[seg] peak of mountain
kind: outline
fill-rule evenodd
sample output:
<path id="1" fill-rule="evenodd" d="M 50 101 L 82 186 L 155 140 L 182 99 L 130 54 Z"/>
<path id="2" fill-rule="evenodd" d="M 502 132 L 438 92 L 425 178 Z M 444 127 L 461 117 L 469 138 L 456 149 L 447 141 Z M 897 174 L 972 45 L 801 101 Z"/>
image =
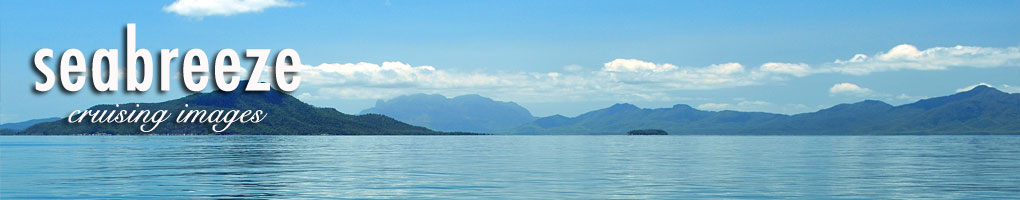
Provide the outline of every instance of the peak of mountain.
<path id="1" fill-rule="evenodd" d="M 236 90 L 228 92 L 220 91 L 205 93 L 195 93 L 178 99 L 157 103 L 138 103 L 138 107 L 131 106 L 97 105 L 90 108 L 92 110 L 166 110 L 176 116 L 181 110 L 206 110 L 210 112 L 214 110 L 261 110 L 267 114 L 264 120 L 256 124 L 243 124 L 235 123 L 224 132 L 216 133 L 210 127 L 214 124 L 200 123 L 177 123 L 171 118 L 149 133 L 144 133 L 139 130 L 139 124 L 130 123 L 114 124 L 96 124 L 85 122 L 72 124 L 62 120 L 37 124 L 26 129 L 18 134 L 43 135 L 61 135 L 102 133 L 120 135 L 149 134 L 261 134 L 284 135 L 382 135 L 461 134 L 437 132 L 421 127 L 409 125 L 382 115 L 363 115 L 357 116 L 345 114 L 331 108 L 318 108 L 303 102 L 286 93 L 272 89 L 264 92 Z M 241 88 L 247 83 L 242 80 Z M 132 105 L 137 103 L 124 104 Z"/>
<path id="2" fill-rule="evenodd" d="M 692 107 L 686 104 L 677 104 L 672 107 L 673 109 L 684 110 L 697 110 Z"/>
<path id="3" fill-rule="evenodd" d="M 613 105 L 608 108 L 610 110 L 630 110 L 641 109 L 635 105 L 627 103 L 618 103 Z"/>
<path id="4" fill-rule="evenodd" d="M 626 109 L 640 109 L 642 108 L 635 106 L 637 105 L 626 103 L 617 103 L 610 106 L 609 107 L 609 108 Z"/>
<path id="5" fill-rule="evenodd" d="M 983 85 L 979 85 L 970 90 L 957 93 L 952 95 L 932 98 L 920 100 L 914 103 L 903 105 L 903 107 L 917 108 L 927 110 L 955 102 L 968 101 L 978 101 L 996 99 L 1007 98 L 1012 95 L 987 86 Z"/>
<path id="6" fill-rule="evenodd" d="M 839 104 L 835 106 L 818 111 L 819 113 L 823 113 L 858 112 L 864 112 L 878 110 L 885 110 L 892 109 L 894 106 L 881 101 L 873 100 L 865 100 L 860 102 L 849 104 Z"/>
<path id="7" fill-rule="evenodd" d="M 987 85 L 978 85 L 976 86 L 970 90 L 961 93 L 975 92 L 982 93 L 987 92 L 991 92 L 1004 93 L 994 88 Z"/>
<path id="8" fill-rule="evenodd" d="M 452 98 L 437 94 L 414 94 L 401 96 L 388 100 L 377 101 L 376 106 L 362 111 L 363 114 L 372 113 L 385 115 L 412 124 L 443 131 L 490 132 L 495 132 L 515 127 L 536 119 L 528 110 L 513 102 L 496 101 L 486 97 L 475 94 L 463 95 Z"/>
<path id="9" fill-rule="evenodd" d="M 469 94 L 465 95 L 461 95 L 453 98 L 451 98 L 455 100 L 472 101 L 495 101 L 490 98 L 486 97 L 476 94 Z"/>
<path id="10" fill-rule="evenodd" d="M 870 100 L 866 100 L 859 102 L 853 104 L 864 106 L 874 106 L 887 107 L 891 107 L 893 106 L 889 104 L 882 101 L 876 100 L 872 100 L 868 99 Z"/>

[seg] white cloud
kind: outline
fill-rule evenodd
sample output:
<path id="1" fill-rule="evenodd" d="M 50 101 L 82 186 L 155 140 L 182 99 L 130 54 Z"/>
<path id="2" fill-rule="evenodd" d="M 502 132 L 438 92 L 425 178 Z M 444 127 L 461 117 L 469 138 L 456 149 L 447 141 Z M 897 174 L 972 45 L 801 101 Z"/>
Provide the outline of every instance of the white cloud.
<path id="1" fill-rule="evenodd" d="M 763 112 L 780 113 L 791 114 L 811 112 L 821 108 L 825 108 L 826 106 L 811 107 L 801 104 L 778 104 L 766 101 L 752 100 L 747 100 L 743 98 L 737 98 L 732 102 L 709 102 L 697 105 L 695 107 L 701 110 L 715 111 L 726 110 L 749 112 Z"/>
<path id="2" fill-rule="evenodd" d="M 906 94 L 900 94 L 896 96 L 895 95 L 895 100 L 899 100 L 911 102 L 926 98 L 928 97 L 920 96 L 914 96 Z"/>
<path id="3" fill-rule="evenodd" d="M 434 93 L 440 92 L 463 91 L 467 93 L 500 90 L 533 90 L 549 87 L 542 84 L 555 84 L 561 79 L 565 81 L 582 81 L 556 73 L 498 73 L 464 72 L 440 70 L 432 66 L 414 66 L 400 62 L 384 62 L 380 64 L 362 62 L 341 64 L 333 63 L 326 63 L 315 66 L 304 66 L 302 77 L 311 85 L 320 85 L 345 88 L 344 96 L 373 98 L 377 95 L 366 96 L 358 94 L 386 93 L 385 90 L 407 90 L 409 94 L 413 91 L 430 91 Z M 362 88 L 369 91 L 364 93 L 351 91 L 358 88 Z M 401 93 L 395 93 L 391 96 L 399 95 Z"/>
<path id="4" fill-rule="evenodd" d="M 685 90 L 702 90 L 739 87 L 764 84 L 824 73 L 838 73 L 860 75 L 876 72 L 895 70 L 928 70 L 955 67 L 992 67 L 1015 66 L 1020 58 L 1018 47 L 999 48 L 985 47 L 937 47 L 921 50 L 909 45 L 900 45 L 886 52 L 873 55 L 858 54 L 849 59 L 812 66 L 804 63 L 789 63 L 769 62 L 750 69 L 739 63 L 724 63 L 705 66 L 685 66 L 632 59 L 614 59 L 603 64 L 603 68 L 596 70 L 584 70 L 580 65 L 569 65 L 558 71 L 537 72 L 509 71 L 459 71 L 424 65 L 417 66 L 401 62 L 365 63 L 325 63 L 315 66 L 306 66 L 302 72 L 303 80 L 302 92 L 310 93 L 305 97 L 351 99 L 382 99 L 410 93 L 435 93 L 447 95 L 479 94 L 493 98 L 524 102 L 577 101 L 680 101 L 675 93 Z M 830 88 L 831 95 L 846 95 L 898 99 L 895 95 L 878 93 L 851 83 L 839 83 Z M 726 102 L 730 109 L 741 109 L 745 107 L 765 107 L 741 101 Z M 908 96 L 900 99 L 915 99 Z"/>
<path id="5" fill-rule="evenodd" d="M 960 46 L 948 47 L 934 47 L 920 51 L 914 45 L 902 44 L 892 48 L 887 52 L 869 56 L 862 54 L 857 54 L 848 60 L 836 60 L 820 72 L 829 72 L 862 75 L 876 72 L 906 70 L 945 70 L 952 67 L 976 67 L 980 68 L 1014 66 L 1020 66 L 1020 47 L 995 48 L 991 47 Z"/>
<path id="6" fill-rule="evenodd" d="M 980 86 L 995 87 L 991 85 L 983 82 L 982 82 L 974 85 L 973 85 L 962 88 L 957 89 L 956 92 L 962 92 L 969 91 L 973 89 L 978 86 Z"/>
<path id="7" fill-rule="evenodd" d="M 629 85 L 638 85 L 642 87 L 653 87 L 661 89 L 679 90 L 698 89 L 708 89 L 727 88 L 759 84 L 766 78 L 764 73 L 760 73 L 756 71 L 751 72 L 747 72 L 741 63 L 730 63 L 716 64 L 703 67 L 678 67 L 675 65 L 667 63 L 659 64 L 637 60 L 631 60 L 627 62 L 636 63 L 644 63 L 642 67 L 620 67 L 614 68 L 609 66 L 618 66 L 614 62 L 618 63 L 622 59 L 617 59 L 612 62 L 606 63 L 607 67 L 597 73 L 597 78 L 606 79 L 605 81 L 622 83 Z M 656 69 L 651 66 L 658 66 Z"/>
<path id="8" fill-rule="evenodd" d="M 737 105 L 743 107 L 760 106 L 764 106 L 771 105 L 771 103 L 770 102 L 760 101 L 742 101 L 737 104 Z"/>
<path id="9" fill-rule="evenodd" d="M 799 77 L 803 77 L 808 75 L 812 72 L 810 66 L 806 64 L 802 63 L 796 63 L 798 64 L 790 63 L 783 63 L 769 62 L 771 63 L 766 63 L 760 66 L 761 71 L 784 74 L 788 74 L 793 75 Z"/>
<path id="10" fill-rule="evenodd" d="M 1001 91 L 1008 93 L 1020 93 L 1020 86 L 1016 86 L 1007 84 L 1002 84 L 998 86 L 993 86 L 992 84 L 984 83 L 986 82 L 982 82 L 977 84 L 957 89 L 956 92 L 963 92 L 971 90 L 976 87 L 981 85 L 994 88 Z"/>
<path id="11" fill-rule="evenodd" d="M 698 109 L 715 111 L 722 110 L 750 111 L 758 111 L 767 110 L 777 112 L 785 112 L 791 110 L 776 110 L 774 104 L 770 102 L 764 101 L 738 100 L 738 102 L 734 103 L 711 102 L 698 105 Z M 796 109 L 798 106 L 790 105 L 786 105 L 781 107 L 792 109 Z"/>
<path id="12" fill-rule="evenodd" d="M 679 68 L 672 64 L 667 63 L 663 64 L 657 64 L 640 60 L 634 59 L 616 59 L 606 63 L 604 65 L 603 71 L 614 72 L 637 72 L 644 71 L 661 72 L 673 70 Z"/>
<path id="13" fill-rule="evenodd" d="M 297 5 L 298 4 L 285 0 L 178 0 L 164 7 L 162 10 L 184 16 L 198 18 L 217 15 L 222 16 L 228 16 L 236 14 L 255 12 L 260 12 L 268 8 L 275 7 L 288 7 Z"/>
<path id="14" fill-rule="evenodd" d="M 871 94 L 872 92 L 870 89 L 864 88 L 852 83 L 841 83 L 833 85 L 829 90 L 830 95 L 844 95 L 865 96 Z"/>
<path id="15" fill-rule="evenodd" d="M 400 62 L 385 62 L 378 64 L 361 62 L 340 64 L 334 63 L 324 63 L 317 66 L 305 66 L 302 72 L 303 84 L 307 84 L 315 92 L 322 96 L 333 96 L 345 99 L 381 99 L 411 93 L 439 93 L 451 95 L 474 93 L 485 94 L 491 97 L 504 97 L 508 96 L 525 97 L 529 95 L 550 92 L 550 94 L 534 96 L 538 98 L 559 95 L 577 95 L 579 99 L 586 95 L 576 94 L 594 90 L 586 78 L 553 72 L 547 73 L 496 73 L 464 72 L 441 70 L 431 66 L 414 66 Z"/>
<path id="16" fill-rule="evenodd" d="M 712 74 L 723 75 L 728 75 L 737 73 L 741 73 L 745 71 L 744 66 L 738 63 L 725 63 L 723 64 L 712 65 L 704 69 L 704 73 L 705 72 Z"/>
<path id="17" fill-rule="evenodd" d="M 729 105 L 730 104 L 720 103 L 706 103 L 704 104 L 698 105 L 697 108 L 703 110 L 711 110 L 713 111 L 722 110 L 728 107 Z"/>
<path id="18" fill-rule="evenodd" d="M 468 72 L 444 70 L 431 66 L 413 66 L 402 62 L 364 63 L 325 63 L 315 66 L 305 66 L 302 72 L 303 82 L 312 90 L 310 96 L 332 96 L 348 99 L 369 99 L 386 98 L 409 93 L 437 93 L 451 95 L 477 93 L 492 97 L 517 101 L 584 100 L 629 101 L 635 100 L 650 101 L 666 101 L 677 98 L 668 93 L 679 90 L 709 89 L 735 87 L 760 83 L 756 77 L 762 74 L 747 72 L 740 63 L 728 63 L 699 67 L 680 67 L 670 64 L 658 64 L 637 60 L 622 61 L 618 58 L 615 65 L 612 61 L 605 66 L 618 66 L 620 70 L 607 69 L 598 71 L 562 73 L 558 72 Z M 626 67 L 620 62 L 643 63 L 644 67 Z M 647 66 L 656 66 L 654 69 Z"/>

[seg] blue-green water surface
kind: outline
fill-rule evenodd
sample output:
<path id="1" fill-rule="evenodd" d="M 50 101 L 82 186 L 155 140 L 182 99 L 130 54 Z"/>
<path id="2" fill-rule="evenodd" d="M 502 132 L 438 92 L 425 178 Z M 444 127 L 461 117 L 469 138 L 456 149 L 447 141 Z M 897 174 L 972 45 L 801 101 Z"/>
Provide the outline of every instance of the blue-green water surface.
<path id="1" fill-rule="evenodd" d="M 112 199 L 253 198 L 281 199 L 294 198 L 374 198 L 397 199 L 415 198 L 602 199 L 726 199 L 797 198 L 818 199 L 935 198 L 1020 198 L 1020 136 L 9 136 L 0 138 L 0 199 L 50 198 L 55 199 L 94 198 Z"/>

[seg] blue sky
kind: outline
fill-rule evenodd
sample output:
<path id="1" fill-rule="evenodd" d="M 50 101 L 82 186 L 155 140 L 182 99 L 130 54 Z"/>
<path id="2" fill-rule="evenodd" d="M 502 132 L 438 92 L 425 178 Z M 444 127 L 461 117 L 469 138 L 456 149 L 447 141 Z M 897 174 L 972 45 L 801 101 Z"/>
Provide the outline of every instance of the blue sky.
<path id="1" fill-rule="evenodd" d="M 211 56 L 222 49 L 296 49 L 306 67 L 301 87 L 292 94 L 312 104 L 354 114 L 373 105 L 375 100 L 413 93 L 437 93 L 449 96 L 477 93 L 497 100 L 518 102 L 539 116 L 559 114 L 571 116 L 625 101 L 644 107 L 668 107 L 674 104 L 687 104 L 707 110 L 733 110 L 796 113 L 811 111 L 841 103 L 875 99 L 898 105 L 922 98 L 946 95 L 982 82 L 1008 92 L 1020 92 L 1020 1 L 500 1 L 284 1 L 262 0 L 240 6 L 205 6 L 186 1 L 141 1 L 68 2 L 64 1 L 0 1 L 0 122 L 5 123 L 45 117 L 64 116 L 71 111 L 102 103 L 155 102 L 182 97 L 186 90 L 175 82 L 171 92 L 129 93 L 122 91 L 101 93 L 85 91 L 66 93 L 57 88 L 45 93 L 33 93 L 32 85 L 41 78 L 29 62 L 37 49 L 52 48 L 56 57 L 69 48 L 77 48 L 88 54 L 99 48 L 124 49 L 122 31 L 127 23 L 137 23 L 137 46 L 156 52 L 164 48 L 203 49 Z M 57 58 L 47 63 L 56 71 Z M 171 71 L 180 72 L 178 58 Z"/>

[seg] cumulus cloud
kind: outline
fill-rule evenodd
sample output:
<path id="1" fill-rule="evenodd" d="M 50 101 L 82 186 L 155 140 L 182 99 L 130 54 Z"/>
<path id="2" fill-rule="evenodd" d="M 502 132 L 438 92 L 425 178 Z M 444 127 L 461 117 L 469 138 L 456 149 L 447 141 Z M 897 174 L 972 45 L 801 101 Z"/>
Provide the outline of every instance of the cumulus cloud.
<path id="1" fill-rule="evenodd" d="M 737 73 L 741 73 L 745 71 L 744 66 L 738 63 L 724 63 L 726 64 L 722 64 L 712 65 L 704 69 L 704 71 L 711 74 L 724 75 L 728 75 Z"/>
<path id="2" fill-rule="evenodd" d="M 910 45 L 899 45 L 887 51 L 872 55 L 858 54 L 849 59 L 815 65 L 792 62 L 770 62 L 749 68 L 739 62 L 723 63 L 704 66 L 685 66 L 669 63 L 619 58 L 604 63 L 602 68 L 586 69 L 578 65 L 568 65 L 559 70 L 541 72 L 511 71 L 460 71 L 425 65 L 415 65 L 399 62 L 367 63 L 325 63 L 313 66 L 305 66 L 302 72 L 305 97 L 311 98 L 366 99 L 382 99 L 410 93 L 438 93 L 446 95 L 479 94 L 495 98 L 524 102 L 571 101 L 580 100 L 603 101 L 677 101 L 676 92 L 686 90 L 705 90 L 756 85 L 825 73 L 860 75 L 883 71 L 906 70 L 937 70 L 958 67 L 999 67 L 1016 66 L 1020 57 L 1018 47 L 999 48 L 958 46 L 954 47 L 935 47 L 922 50 Z M 839 83 L 829 89 L 830 95 L 848 95 L 897 99 L 895 95 L 881 94 L 851 83 Z M 729 109 L 754 106 L 761 107 L 750 102 L 726 102 Z M 916 99 L 917 97 L 904 96 L 898 99 Z"/>
<path id="3" fill-rule="evenodd" d="M 602 100 L 622 101 L 631 100 L 660 101 L 674 99 L 668 92 L 680 90 L 725 88 L 759 84 L 762 74 L 757 72 L 748 72 L 740 63 L 728 63 L 697 67 L 681 67 L 667 63 L 660 64 L 637 60 L 618 59 L 605 64 L 606 68 L 596 71 L 548 72 L 468 72 L 439 69 L 428 65 L 414 66 L 401 62 L 365 63 L 325 63 L 315 66 L 304 66 L 302 71 L 303 83 L 311 86 L 317 92 L 330 94 L 309 94 L 309 96 L 334 96 L 343 98 L 366 99 L 387 98 L 403 94 L 425 92 L 451 95 L 475 93 L 519 101 L 547 101 L 551 99 Z"/>
<path id="4" fill-rule="evenodd" d="M 673 70 L 679 68 L 672 64 L 667 63 L 663 64 L 657 64 L 640 60 L 634 59 L 616 59 L 606 63 L 604 65 L 603 71 L 616 72 L 638 72 L 643 71 L 660 72 Z"/>
<path id="5" fill-rule="evenodd" d="M 851 83 L 839 83 L 832 86 L 829 90 L 830 95 L 846 95 L 861 96 L 865 96 L 870 94 L 873 92 L 867 88 L 863 88 L 855 84 Z"/>
<path id="6" fill-rule="evenodd" d="M 552 72 L 548 73 L 497 73 L 465 72 L 441 70 L 431 66 L 414 66 L 400 62 L 384 62 L 380 64 L 362 62 L 360 63 L 324 63 L 317 66 L 303 66 L 302 74 L 303 84 L 309 85 L 316 92 L 335 97 L 350 99 L 373 99 L 386 98 L 409 93 L 442 93 L 448 95 L 474 93 L 489 94 L 493 96 L 518 95 L 523 96 L 527 94 L 556 91 L 563 95 L 571 94 L 570 89 L 580 92 L 594 90 L 586 87 L 592 87 L 584 78 Z"/>
<path id="7" fill-rule="evenodd" d="M 943 70 L 953 67 L 976 67 L 981 68 L 1011 66 L 1020 66 L 1020 47 L 995 48 L 991 47 L 960 46 L 948 47 L 934 47 L 920 51 L 915 45 L 901 44 L 885 52 L 870 56 L 858 53 L 848 60 L 836 60 L 821 72 L 832 72 L 859 75 L 863 75 L 876 72 L 906 70 Z"/>
<path id="8" fill-rule="evenodd" d="M 775 73 L 784 74 L 788 74 L 793 75 L 797 77 L 803 77 L 808 75 L 812 72 L 810 66 L 806 64 L 802 63 L 785 63 L 769 62 L 771 63 L 766 63 L 760 66 L 759 68 L 761 71 Z"/>
<path id="9" fill-rule="evenodd" d="M 717 64 L 701 67 L 681 67 L 668 63 L 659 64 L 637 60 L 627 61 L 633 63 L 642 63 L 643 67 L 611 67 L 618 65 L 613 63 L 622 60 L 618 59 L 606 64 L 606 67 L 596 73 L 595 78 L 614 83 L 662 89 L 680 90 L 695 89 L 708 89 L 727 88 L 759 84 L 761 80 L 766 79 L 766 74 L 755 72 L 749 72 L 739 63 L 729 63 Z"/>
<path id="10" fill-rule="evenodd" d="M 179 0 L 163 7 L 164 11 L 184 16 L 196 18 L 200 19 L 206 16 L 228 16 L 236 14 L 255 12 L 261 12 L 267 8 L 276 7 L 290 7 L 298 4 L 285 0 Z"/>

